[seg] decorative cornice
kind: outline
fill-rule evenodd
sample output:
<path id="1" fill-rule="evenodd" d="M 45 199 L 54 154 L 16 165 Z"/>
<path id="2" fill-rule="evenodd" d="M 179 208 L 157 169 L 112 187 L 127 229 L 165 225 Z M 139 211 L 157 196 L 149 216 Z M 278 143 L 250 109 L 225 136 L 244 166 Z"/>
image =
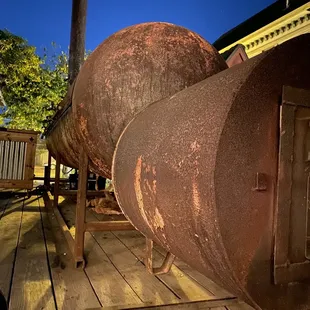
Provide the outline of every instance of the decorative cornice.
<path id="1" fill-rule="evenodd" d="M 283 36 L 283 34 L 286 34 L 294 31 L 305 23 L 309 23 L 307 24 L 310 25 L 310 14 L 306 14 L 306 15 L 299 17 L 300 18 L 292 21 L 293 22 L 289 22 L 284 26 L 282 26 L 269 32 L 269 30 L 267 33 L 251 42 L 246 44 L 245 47 L 247 53 L 249 53 L 252 49 L 257 47 L 267 42 L 268 40 L 268 43 L 273 40 L 274 41 Z"/>
<path id="2" fill-rule="evenodd" d="M 293 11 L 273 22 L 265 26 L 245 37 L 237 41 L 221 50 L 220 53 L 222 53 L 229 49 L 233 46 L 237 44 L 241 44 L 245 46 L 245 50 L 249 58 L 250 58 L 283 42 L 299 35 L 310 32 L 310 1 L 308 3 Z"/>

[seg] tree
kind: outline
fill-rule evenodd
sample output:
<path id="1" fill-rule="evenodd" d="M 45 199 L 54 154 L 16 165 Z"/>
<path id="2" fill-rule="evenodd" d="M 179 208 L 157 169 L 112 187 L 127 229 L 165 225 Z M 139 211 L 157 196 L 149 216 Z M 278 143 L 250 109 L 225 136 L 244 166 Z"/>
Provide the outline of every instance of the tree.
<path id="1" fill-rule="evenodd" d="M 50 56 L 46 53 L 43 57 L 39 57 L 36 53 L 35 47 L 29 45 L 26 40 L 13 34 L 6 30 L 0 30 L 0 88 L 6 104 L 6 108 L 5 112 L 1 114 L 0 124 L 13 128 L 24 129 L 31 129 L 40 131 L 44 131 L 44 123 L 46 119 L 51 117 L 55 112 L 59 103 L 64 96 L 67 88 L 67 77 L 68 73 L 67 60 L 67 53 L 63 52 L 59 55 L 55 55 Z"/>

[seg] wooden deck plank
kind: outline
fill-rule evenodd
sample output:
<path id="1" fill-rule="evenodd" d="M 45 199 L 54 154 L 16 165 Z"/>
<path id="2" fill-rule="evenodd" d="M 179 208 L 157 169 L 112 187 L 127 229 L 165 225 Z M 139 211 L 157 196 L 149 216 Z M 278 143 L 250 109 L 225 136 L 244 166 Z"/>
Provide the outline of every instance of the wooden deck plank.
<path id="1" fill-rule="evenodd" d="M 219 291 L 216 297 L 226 297 L 221 288 L 214 288 L 207 278 L 197 272 L 183 262 L 177 259 L 170 275 L 163 275 L 156 277 L 148 274 L 141 260 L 144 255 L 145 241 L 143 236 L 138 232 L 100 232 L 86 233 L 85 247 L 88 264 L 85 271 L 73 268 L 73 264 L 68 250 L 63 241 L 63 236 L 55 219 L 50 222 L 45 211 L 43 199 L 30 198 L 12 199 L 9 204 L 4 199 L 0 200 L 0 219 L 1 217 L 1 206 L 5 205 L 5 211 L 0 222 L 0 244 L 5 244 L 4 250 L 0 250 L 0 287 L 8 298 L 11 284 L 11 298 L 10 305 L 11 309 L 56 309 L 55 300 L 57 305 L 57 309 L 115 309 L 149 309 L 172 310 L 176 309 L 250 310 L 254 308 L 231 298 L 220 300 L 201 301 L 207 294 L 208 298 L 214 298 L 213 293 Z M 74 225 L 74 203 L 65 201 L 61 209 L 65 213 L 69 225 Z M 155 264 L 159 264 L 165 254 L 164 250 L 156 246 L 154 252 Z M 87 220 L 96 220 L 92 212 L 87 212 Z M 54 299 L 50 276 L 51 274 L 55 295 Z M 12 284 L 12 271 L 15 261 L 15 267 Z M 51 268 L 49 273 L 47 257 Z M 199 292 L 194 292 L 198 284 Z M 70 231 L 74 234 L 73 226 Z M 193 297 L 196 302 L 191 303 Z M 175 295 L 182 297 L 179 300 Z M 17 256 L 15 253 L 17 244 Z"/>
<path id="2" fill-rule="evenodd" d="M 9 297 L 10 288 L 11 284 L 12 273 L 15 261 L 15 256 L 16 248 L 18 243 L 20 227 L 22 216 L 23 203 L 24 199 L 12 199 L 10 205 L 6 207 L 6 209 L 0 221 L 0 243 L 1 247 L 0 254 L 0 287 L 5 297 L 7 301 Z"/>
<path id="3" fill-rule="evenodd" d="M 44 206 L 44 201 L 42 197 L 39 201 L 42 216 L 50 266 L 57 306 L 58 309 L 73 309 L 80 310 L 92 307 L 100 307 L 101 305 L 96 295 L 93 290 L 88 278 L 84 271 L 73 268 L 71 255 L 66 246 L 63 235 L 57 222 L 51 210 L 48 218 L 48 210 Z"/>
<path id="4" fill-rule="evenodd" d="M 174 264 L 169 273 L 157 276 L 160 280 L 168 286 L 180 299 L 184 300 L 210 300 L 216 297 L 198 283 L 184 273 L 178 268 Z M 144 258 L 145 246 L 145 238 L 140 234 L 135 231 L 130 231 L 128 232 L 113 232 L 114 235 L 118 237 L 137 258 L 142 262 Z M 163 256 L 154 250 L 153 257 L 155 266 L 161 264 L 163 260 Z"/>
<path id="5" fill-rule="evenodd" d="M 222 298 L 233 297 L 233 295 L 222 288 L 215 283 L 214 282 L 197 271 L 189 266 L 181 260 L 177 258 L 176 258 L 174 262 L 174 265 L 178 267 L 181 271 L 197 282 L 209 292 L 217 298 Z M 98 214 L 94 212 L 90 211 L 90 213 L 94 214 L 95 217 L 100 220 L 112 220 L 106 215 L 102 214 Z M 163 248 L 159 246 L 154 243 L 154 249 L 162 255 L 165 256 L 166 252 Z M 132 235 L 136 235 L 140 237 L 141 233 L 137 231 L 135 232 L 131 232 Z M 114 216 L 115 219 L 119 216 Z"/>
<path id="6" fill-rule="evenodd" d="M 41 218 L 37 197 L 33 197 L 24 202 L 20 238 L 17 250 L 16 262 L 14 271 L 10 304 L 10 309 L 25 309 L 29 310 L 36 309 L 56 309 L 48 267 L 44 237 L 43 236 Z"/>
<path id="7" fill-rule="evenodd" d="M 110 232 L 92 232 L 93 235 L 102 249 L 106 253 L 110 260 L 126 280 L 132 288 L 144 303 L 151 302 L 158 305 L 167 303 L 176 302 L 179 300 L 158 278 L 151 275 L 147 272 L 145 267 L 128 249 L 123 243 Z M 98 219 L 91 213 L 87 211 L 87 220 L 92 221 Z"/>
<path id="8" fill-rule="evenodd" d="M 113 265 L 107 256 L 90 233 L 85 233 L 85 255 L 87 260 L 87 264 L 85 271 L 103 307 L 126 304 L 137 304 L 142 303 L 142 301 Z M 60 204 L 60 209 L 62 213 L 67 220 L 68 225 L 69 225 L 74 225 L 75 213 L 75 204 L 66 200 Z M 74 226 L 69 229 L 74 236 Z M 107 281 L 108 278 L 111 281 Z"/>

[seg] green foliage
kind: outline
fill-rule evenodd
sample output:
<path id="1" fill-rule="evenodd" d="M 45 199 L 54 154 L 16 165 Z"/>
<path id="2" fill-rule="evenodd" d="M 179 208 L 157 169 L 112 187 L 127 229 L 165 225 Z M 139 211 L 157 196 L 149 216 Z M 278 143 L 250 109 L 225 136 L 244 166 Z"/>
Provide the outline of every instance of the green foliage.
<path id="1" fill-rule="evenodd" d="M 44 131 L 44 120 L 54 115 L 58 105 L 64 96 L 67 88 L 67 76 L 68 72 L 67 61 L 67 54 L 63 52 L 59 55 L 48 55 L 45 48 L 46 54 L 41 58 L 37 56 L 35 47 L 28 45 L 26 40 L 7 31 L 0 31 L 0 85 L 3 96 L 7 106 L 6 112 L 1 115 L 0 123 L 5 118 L 10 121 L 5 125 L 12 128 L 27 129 L 31 129 L 40 131 Z"/>

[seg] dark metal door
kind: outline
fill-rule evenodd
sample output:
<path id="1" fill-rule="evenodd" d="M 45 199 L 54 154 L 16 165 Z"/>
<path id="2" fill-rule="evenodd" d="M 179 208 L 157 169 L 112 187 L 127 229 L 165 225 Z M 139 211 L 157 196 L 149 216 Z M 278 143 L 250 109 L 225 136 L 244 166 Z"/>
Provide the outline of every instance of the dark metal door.
<path id="1" fill-rule="evenodd" d="M 281 110 L 280 117 L 280 135 L 278 173 L 277 196 L 275 215 L 275 225 L 274 280 L 276 284 L 292 282 L 310 278 L 310 249 L 308 246 L 310 236 L 309 206 L 310 164 L 310 91 L 286 86 L 283 89 Z"/>

